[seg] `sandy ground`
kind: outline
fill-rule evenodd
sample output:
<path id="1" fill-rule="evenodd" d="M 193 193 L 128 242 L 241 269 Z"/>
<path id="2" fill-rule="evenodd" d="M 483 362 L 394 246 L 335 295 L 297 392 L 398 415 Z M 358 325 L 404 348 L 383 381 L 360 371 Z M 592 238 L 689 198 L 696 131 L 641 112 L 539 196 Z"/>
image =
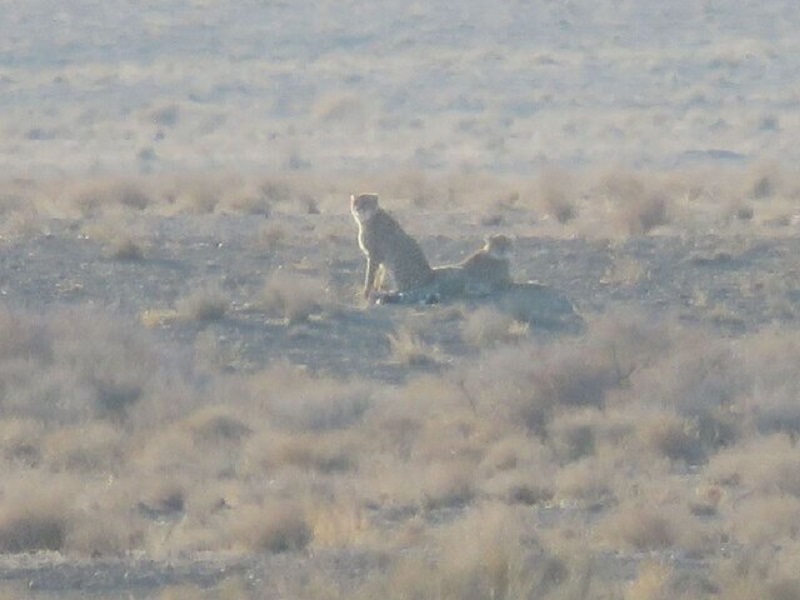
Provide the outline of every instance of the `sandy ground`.
<path id="1" fill-rule="evenodd" d="M 236 368 L 259 368 L 280 358 L 343 377 L 364 374 L 389 381 L 402 379 L 405 367 L 392 364 L 387 336 L 402 322 L 419 331 L 426 342 L 452 358 L 469 353 L 446 307 L 375 307 L 366 311 L 357 297 L 365 263 L 354 241 L 355 226 L 349 217 L 321 215 L 272 217 L 288 231 L 288 242 L 268 251 L 257 242 L 263 222 L 251 217 L 231 216 L 144 218 L 138 226 L 149 234 L 137 241 L 146 249 L 142 259 L 123 260 L 109 256 L 109 245 L 81 234 L 81 223 L 61 220 L 48 224 L 48 233 L 4 246 L 0 292 L 8 306 L 38 312 L 88 306 L 134 321 L 163 318 L 157 334 L 179 344 L 193 344 L 199 332 L 210 332 L 241 361 Z M 530 237 L 516 239 L 515 280 L 536 280 L 564 293 L 575 305 L 579 314 L 596 315 L 616 310 L 632 310 L 647 314 L 670 314 L 686 322 L 710 323 L 730 334 L 750 333 L 778 320 L 793 322 L 799 243 L 795 237 L 742 238 L 710 235 L 687 237 L 660 235 L 618 242 Z M 321 281 L 320 298 L 323 307 L 305 323 L 287 328 L 282 311 L 263 309 L 263 289 L 271 274 L 283 270 L 302 280 Z M 441 238 L 421 238 L 426 251 L 442 263 L 453 262 L 472 250 L 482 235 L 465 235 L 455 215 L 425 215 L 426 223 L 416 222 L 410 214 L 401 215 L 410 231 L 427 228 L 432 217 L 453 223 L 440 229 Z M 169 317 L 184 296 L 219 293 L 230 305 L 224 318 L 207 322 L 175 322 Z M 313 237 L 317 221 L 330 226 L 333 218 L 343 234 L 324 245 L 300 246 L 300 236 Z"/>

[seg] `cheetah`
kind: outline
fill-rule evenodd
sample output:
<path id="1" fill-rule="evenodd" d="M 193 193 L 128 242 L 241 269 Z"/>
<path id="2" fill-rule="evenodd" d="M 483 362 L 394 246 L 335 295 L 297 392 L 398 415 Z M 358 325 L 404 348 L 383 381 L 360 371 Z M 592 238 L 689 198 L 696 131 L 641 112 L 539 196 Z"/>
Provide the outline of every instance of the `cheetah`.
<path id="1" fill-rule="evenodd" d="M 511 238 L 501 234 L 495 234 L 487 237 L 484 246 L 458 265 L 463 272 L 465 289 L 464 293 L 468 296 L 483 296 L 488 295 L 496 291 L 508 288 L 511 284 L 510 265 L 513 247 Z"/>
<path id="2" fill-rule="evenodd" d="M 487 237 L 485 245 L 460 263 L 432 268 L 433 277 L 429 284 L 398 294 L 385 294 L 378 299 L 379 303 L 428 304 L 458 299 L 480 298 L 489 296 L 508 289 L 513 283 L 510 273 L 512 242 L 508 236 L 496 234 Z"/>
<path id="3" fill-rule="evenodd" d="M 434 287 L 442 299 L 457 298 L 482 297 L 507 288 L 512 282 L 510 274 L 510 257 L 512 246 L 511 239 L 504 235 L 492 235 L 487 237 L 485 245 L 460 263 L 434 268 Z"/>
<path id="4" fill-rule="evenodd" d="M 433 272 L 422 249 L 416 240 L 406 233 L 394 218 L 379 206 L 379 195 L 372 193 L 351 195 L 351 212 L 358 226 L 358 243 L 367 260 L 366 271 L 363 294 L 368 300 L 377 292 L 376 279 L 380 267 L 392 277 L 397 292 L 402 293 L 423 287 L 431 283 L 434 277 Z"/>

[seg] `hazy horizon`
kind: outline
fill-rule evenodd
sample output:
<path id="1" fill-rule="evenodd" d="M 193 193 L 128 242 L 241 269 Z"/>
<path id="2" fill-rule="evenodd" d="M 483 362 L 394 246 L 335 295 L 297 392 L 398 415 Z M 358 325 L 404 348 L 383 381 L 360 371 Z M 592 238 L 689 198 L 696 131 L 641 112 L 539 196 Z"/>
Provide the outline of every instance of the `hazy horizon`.
<path id="1" fill-rule="evenodd" d="M 795 161 L 800 154 L 794 141 L 800 132 L 800 91 L 787 84 L 800 77 L 800 15 L 789 0 L 727 5 L 708 2 L 598 2 L 586 6 L 567 1 L 424 4 L 392 1 L 366 7 L 357 2 L 318 4 L 278 2 L 65 2 L 7 3 L 0 29 L 0 109 L 0 174 L 6 177 L 98 173 L 174 172 L 188 169 L 295 170 L 328 173 L 381 172 L 411 168 L 434 172 L 473 170 L 529 176 L 550 165 L 570 168 L 603 165 L 663 169 L 701 162 Z"/>

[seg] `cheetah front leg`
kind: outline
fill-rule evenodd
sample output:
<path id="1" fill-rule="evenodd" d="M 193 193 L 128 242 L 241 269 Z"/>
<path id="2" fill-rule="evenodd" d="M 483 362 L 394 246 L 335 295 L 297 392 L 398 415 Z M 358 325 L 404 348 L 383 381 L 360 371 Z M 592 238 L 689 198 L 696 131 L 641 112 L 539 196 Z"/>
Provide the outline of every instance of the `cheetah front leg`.
<path id="1" fill-rule="evenodd" d="M 374 290 L 375 281 L 379 265 L 377 261 L 368 256 L 367 262 L 365 282 L 363 294 L 364 298 L 368 299 Z"/>

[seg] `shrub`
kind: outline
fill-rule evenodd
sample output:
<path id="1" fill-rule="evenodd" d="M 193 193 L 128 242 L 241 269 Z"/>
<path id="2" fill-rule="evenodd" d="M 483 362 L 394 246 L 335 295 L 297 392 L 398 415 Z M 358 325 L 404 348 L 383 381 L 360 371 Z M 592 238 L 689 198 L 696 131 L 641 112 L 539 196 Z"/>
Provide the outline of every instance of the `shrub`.
<path id="1" fill-rule="evenodd" d="M 388 335 L 388 339 L 394 361 L 399 364 L 415 367 L 435 367 L 439 366 L 438 355 L 436 349 L 426 344 L 421 337 L 416 334 L 410 329 L 406 327 L 401 327 L 393 333 Z"/>
<path id="2" fill-rule="evenodd" d="M 147 208 L 152 202 L 151 197 L 140 184 L 130 181 L 118 180 L 103 182 L 99 182 L 86 186 L 78 192 L 73 201 L 84 217 L 95 216 L 103 210 L 117 206 L 141 211 Z"/>
<path id="3" fill-rule="evenodd" d="M 228 309 L 229 304 L 229 300 L 219 287 L 207 286 L 193 292 L 177 301 L 176 308 L 180 317 L 185 320 L 204 322 L 208 322 L 221 320 L 225 315 Z"/>
<path id="4" fill-rule="evenodd" d="M 322 312 L 324 307 L 327 303 L 327 292 L 326 285 L 319 279 L 298 274 L 291 274 L 279 271 L 270 276 L 264 287 L 263 296 L 263 306 L 266 311 L 279 313 L 289 325 L 308 321 L 311 316 Z"/>
<path id="5" fill-rule="evenodd" d="M 646 500 L 624 501 L 617 506 L 613 513 L 607 516 L 598 527 L 605 537 L 614 543 L 622 544 L 636 551 L 652 551 L 673 548 L 680 548 L 685 551 L 693 552 L 704 551 L 708 546 L 708 530 L 689 511 L 688 506 L 675 502 L 660 502 L 650 498 Z"/>
<path id="6" fill-rule="evenodd" d="M 641 235 L 646 234 L 657 227 L 668 223 L 670 219 L 670 201 L 662 191 L 649 189 L 642 178 L 632 174 L 624 173 L 611 173 L 606 176 L 601 184 L 602 191 L 611 204 L 613 217 L 626 235 Z"/>
<path id="7" fill-rule="evenodd" d="M 471 501 L 475 493 L 473 466 L 458 461 L 452 463 L 440 463 L 429 466 L 423 479 L 422 488 L 422 506 L 427 510 L 432 510 L 443 508 L 464 506 Z"/>
<path id="8" fill-rule="evenodd" d="M 371 390 L 369 386 L 357 382 L 347 383 L 321 377 L 314 377 L 296 386 L 282 387 L 278 385 L 263 388 L 259 386 L 269 386 L 269 381 L 261 379 L 256 392 L 264 394 L 264 402 L 272 421 L 278 426 L 295 432 L 310 431 L 321 431 L 347 428 L 359 421 L 372 404 Z"/>
<path id="9" fill-rule="evenodd" d="M 560 223 L 565 224 L 577 217 L 578 210 L 577 203 L 573 197 L 574 193 L 570 175 L 564 171 L 555 168 L 546 171 L 538 178 L 539 192 L 543 209 Z"/>
<path id="10" fill-rule="evenodd" d="M 81 310 L 57 311 L 30 328 L 21 325 L 35 317 L 19 316 L 10 322 L 5 333 L 12 336 L 7 346 L 25 354 L 3 360 L 0 346 L 0 371 L 6 375 L 0 382 L 5 388 L 3 404 L 6 414 L 62 424 L 82 422 L 90 418 L 101 418 L 117 421 L 127 419 L 130 410 L 139 401 L 158 370 L 157 354 L 151 340 L 136 330 L 113 324 L 101 313 L 89 314 Z"/>
<path id="11" fill-rule="evenodd" d="M 5 479 L 5 492 L 0 505 L 0 553 L 25 553 L 45 550 L 60 551 L 64 547 L 70 527 L 70 511 L 71 491 L 63 480 L 47 480 L 35 474 L 29 478 L 11 480 Z M 41 491 L 46 488 L 51 492 L 46 494 Z"/>
<path id="12" fill-rule="evenodd" d="M 241 444 L 253 434 L 253 429 L 245 424 L 241 419 L 230 412 L 227 408 L 219 406 L 212 406 L 200 409 L 191 415 L 184 421 L 184 425 L 188 428 L 192 435 L 195 443 L 198 447 L 211 447 L 224 446 L 235 447 Z"/>
<path id="13" fill-rule="evenodd" d="M 258 507 L 243 508 L 235 521 L 234 528 L 236 539 L 251 551 L 257 552 L 278 553 L 298 551 L 306 547 L 312 540 L 313 529 L 307 520 L 303 509 L 296 505 L 284 502 Z"/>
<path id="14" fill-rule="evenodd" d="M 109 257 L 115 260 L 126 261 L 138 261 L 144 259 L 144 250 L 142 245 L 129 237 L 121 237 L 116 239 L 109 249 Z"/>
<path id="15" fill-rule="evenodd" d="M 478 347 L 492 347 L 502 343 L 512 341 L 519 338 L 513 330 L 514 320 L 510 315 L 502 313 L 490 307 L 481 307 L 470 313 L 462 324 L 462 338 L 468 344 Z"/>
<path id="16" fill-rule="evenodd" d="M 703 461 L 706 455 L 706 449 L 703 444 L 696 426 L 689 420 L 680 418 L 668 413 L 658 413 L 641 418 L 638 432 L 642 445 L 672 460 L 681 460 L 689 464 L 696 465 Z"/>
<path id="17" fill-rule="evenodd" d="M 62 427 L 53 432 L 44 440 L 43 451 L 45 462 L 49 468 L 57 471 L 72 470 L 90 472 L 115 471 L 123 464 L 125 455 L 124 435 L 118 428 L 108 423 L 92 422 L 82 426 L 70 427 Z"/>

